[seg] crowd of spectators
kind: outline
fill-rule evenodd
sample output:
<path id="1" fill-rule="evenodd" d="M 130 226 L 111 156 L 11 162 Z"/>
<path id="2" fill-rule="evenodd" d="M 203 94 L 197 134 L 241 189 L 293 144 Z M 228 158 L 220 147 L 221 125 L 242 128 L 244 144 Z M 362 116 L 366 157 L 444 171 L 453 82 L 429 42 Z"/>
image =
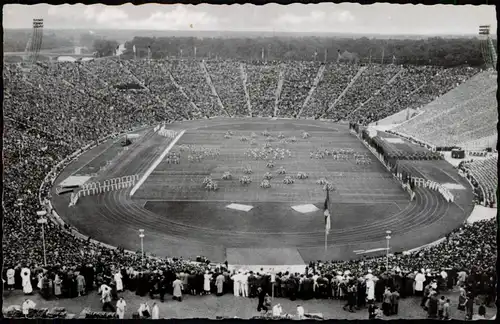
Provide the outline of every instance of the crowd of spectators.
<path id="1" fill-rule="evenodd" d="M 465 85 L 456 87 L 458 83 L 451 82 L 460 75 L 459 83 L 477 73 L 477 70 L 469 68 L 462 68 L 461 73 L 450 75 L 441 72 L 436 78 L 446 76 L 445 80 L 450 80 L 449 84 L 439 83 L 437 89 L 443 88 L 450 91 L 424 108 L 424 113 L 404 124 L 394 129 L 394 131 L 408 134 L 437 146 L 451 146 L 487 137 L 496 133 L 496 126 L 493 121 L 498 119 L 496 96 L 497 87 L 496 76 L 495 72 L 485 71 L 476 75 Z M 429 99 L 421 92 L 427 89 L 423 89 L 415 94 L 422 97 L 422 101 L 430 102 Z M 418 100 L 408 107 L 413 108 Z"/>
<path id="2" fill-rule="evenodd" d="M 496 192 L 498 184 L 498 175 L 497 171 L 498 155 L 494 154 L 484 159 L 465 161 L 460 162 L 458 168 L 470 181 L 474 188 L 475 199 L 477 204 L 485 205 L 485 206 L 493 208 L 497 201 Z"/>
<path id="3" fill-rule="evenodd" d="M 309 102 L 302 112 L 302 116 L 320 117 L 335 101 L 344 91 L 358 72 L 361 67 L 354 65 L 344 64 L 346 65 L 327 65 L 319 82 L 313 93 Z"/>
<path id="4" fill-rule="evenodd" d="M 280 72 L 280 66 L 272 64 L 264 64 L 247 64 L 246 66 L 247 82 L 246 83 L 250 98 L 252 112 L 253 116 L 271 117 L 274 116 L 277 86 Z"/>
<path id="5" fill-rule="evenodd" d="M 206 65 L 208 72 L 225 109 L 232 116 L 249 116 L 249 112 L 244 88 L 243 87 L 243 75 L 244 71 L 241 67 L 239 62 L 231 61 L 223 61 L 221 62 L 207 62 Z"/>
<path id="6" fill-rule="evenodd" d="M 319 64 L 315 62 L 296 62 L 293 64 L 288 64 L 284 65 L 285 70 L 283 84 L 280 95 L 278 107 L 279 111 L 278 115 L 284 117 L 296 117 L 302 108 L 304 102 L 308 96 L 319 69 Z"/>
<path id="7" fill-rule="evenodd" d="M 47 265 L 45 264 L 42 246 L 41 225 L 37 223 L 37 211 L 41 209 L 38 193 L 46 175 L 59 161 L 85 145 L 109 134 L 145 124 L 153 124 L 166 119 L 177 120 L 196 117 L 185 115 L 188 98 L 171 94 L 172 84 L 161 67 L 152 69 L 145 63 L 100 60 L 83 64 L 67 63 L 35 65 L 26 73 L 20 65 L 5 65 L 4 70 L 4 214 L 4 271 L 2 275 L 6 285 L 10 285 L 7 271 L 14 270 L 14 287 L 22 288 L 21 269 L 29 269 L 33 288 L 42 290 L 44 297 L 75 297 L 105 284 L 116 287 L 121 275 L 125 289 L 134 289 L 140 295 L 170 293 L 173 280 L 178 276 L 185 284 L 184 293 L 206 292 L 206 279 L 210 283 L 209 290 L 220 294 L 217 277 L 224 276 L 223 292 L 234 293 L 234 274 L 229 272 L 226 265 L 214 266 L 202 263 L 148 257 L 143 261 L 140 255 L 106 247 L 88 239 L 83 239 L 70 233 L 67 227 L 48 222 L 44 227 Z M 379 280 L 375 281 L 375 299 L 384 290 L 376 284 L 398 290 L 402 297 L 411 295 L 414 272 L 426 269 L 427 278 L 432 278 L 440 270 L 448 271 L 449 277 L 456 278 L 456 273 L 462 271 L 467 273 L 465 284 L 470 293 L 488 295 L 491 302 L 495 285 L 496 225 L 495 220 L 464 226 L 450 235 L 445 242 L 425 250 L 391 257 L 389 269 L 385 269 L 383 258 L 311 264 L 306 274 L 278 273 L 274 289 L 269 284 L 271 276 L 265 273 L 253 274 L 257 279 L 249 289 L 251 296 L 258 285 L 274 295 L 292 298 L 345 298 L 349 293 L 348 283 L 365 277 L 369 269 Z M 246 70 L 254 114 L 272 115 L 278 65 L 247 65 Z M 140 82 L 144 90 L 117 90 L 114 85 Z M 389 77 L 378 68 L 375 73 L 379 79 L 388 81 Z M 50 198 L 47 184 L 42 189 L 42 199 Z M 407 278 L 406 284 L 398 281 L 398 276 Z M 359 292 L 355 303 L 364 301 Z M 161 102 L 167 102 L 167 109 Z"/>

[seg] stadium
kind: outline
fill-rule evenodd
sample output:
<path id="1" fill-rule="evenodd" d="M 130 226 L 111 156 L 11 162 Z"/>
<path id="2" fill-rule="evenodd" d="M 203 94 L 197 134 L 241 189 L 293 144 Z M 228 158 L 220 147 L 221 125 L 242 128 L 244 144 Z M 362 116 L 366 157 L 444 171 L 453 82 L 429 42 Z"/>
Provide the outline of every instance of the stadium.
<path id="1" fill-rule="evenodd" d="M 85 263 L 98 264 L 102 274 L 96 288 L 117 270 L 132 267 L 150 275 L 151 268 L 203 276 L 207 268 L 216 273 L 224 263 L 224 273 L 239 270 L 268 273 L 303 272 L 312 268 L 335 277 L 339 270 L 351 273 L 370 271 L 411 274 L 425 268 L 429 279 L 444 270 L 494 274 L 497 245 L 489 241 L 496 230 L 495 219 L 476 222 L 476 218 L 490 218 L 497 205 L 497 72 L 491 69 L 466 66 L 452 67 L 344 62 L 340 53 L 338 62 L 297 61 L 261 62 L 184 58 L 124 60 L 119 55 L 80 62 L 36 62 L 4 65 L 4 131 L 5 163 L 4 194 L 4 270 L 29 268 L 33 274 L 66 266 L 85 273 Z M 27 245 L 44 248 L 23 249 Z M 481 293 L 490 287 L 486 282 Z"/>

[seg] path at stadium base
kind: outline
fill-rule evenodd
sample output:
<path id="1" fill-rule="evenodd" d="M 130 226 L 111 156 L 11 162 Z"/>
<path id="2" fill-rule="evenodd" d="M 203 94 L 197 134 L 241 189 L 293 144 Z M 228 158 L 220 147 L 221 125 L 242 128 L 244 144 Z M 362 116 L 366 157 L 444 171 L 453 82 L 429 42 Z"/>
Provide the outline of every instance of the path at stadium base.
<path id="1" fill-rule="evenodd" d="M 170 164 L 164 159 L 131 198 L 129 188 L 81 198 L 75 206 L 68 208 L 69 196 L 52 193 L 52 202 L 58 213 L 65 221 L 93 239 L 134 251 L 140 250 L 139 228 L 145 230 L 144 251 L 160 256 L 192 258 L 201 255 L 215 262 L 225 262 L 231 249 L 261 249 L 254 264 L 273 265 L 269 260 L 278 258 L 272 254 L 262 254 L 263 249 L 282 249 L 298 251 L 279 261 L 286 265 L 297 265 L 323 259 L 347 259 L 357 257 L 354 250 L 368 250 L 385 247 L 385 230 L 391 230 L 391 252 L 402 252 L 440 239 L 466 220 L 472 210 L 470 187 L 446 161 L 405 161 L 417 172 L 439 182 L 460 184 L 465 189 L 458 192 L 454 203 L 447 203 L 437 192 L 417 187 L 415 200 L 411 202 L 401 186 L 356 137 L 349 133 L 347 125 L 312 120 L 222 119 L 169 123 L 167 128 L 176 131 L 187 130 L 171 150 L 177 152 L 190 145 L 220 150 L 220 156 L 196 162 L 188 162 L 188 151 L 181 152 L 181 164 Z M 55 180 L 56 185 L 90 161 L 99 165 L 106 164 L 105 160 L 113 160 L 109 167 L 97 176 L 97 180 L 144 173 L 170 143 L 167 139 L 150 130 L 140 134 L 128 150 L 116 158 L 99 149 L 84 155 Z M 254 160 L 244 156 L 249 148 L 262 148 L 266 141 L 262 133 L 267 129 L 276 140 L 270 142 L 271 146 L 290 150 L 293 156 L 275 160 L 275 168 L 266 168 L 266 160 Z M 353 158 L 346 160 L 334 160 L 331 156 L 320 159 L 310 158 L 310 151 L 325 149 L 352 149 L 371 158 L 371 165 L 358 165 Z M 324 225 L 323 206 L 326 192 L 315 182 L 323 177 L 332 182 L 336 189 L 331 195 L 332 228 L 328 240 L 328 252 L 324 253 Z M 219 190 L 213 193 L 202 188 L 202 180 L 209 175 L 219 183 Z M 251 185 L 244 186 L 238 181 L 246 164 L 253 169 Z M 309 213 L 296 212 L 291 206 L 311 203 L 318 209 Z M 260 182 L 266 172 L 273 173 L 271 189 L 260 189 Z M 283 184 L 284 175 L 276 173 L 282 165 L 296 183 L 289 185 Z M 296 136 L 296 143 L 282 144 L 277 138 L 280 132 L 287 138 Z M 254 146 L 241 140 L 242 135 L 249 138 L 254 131 L 258 145 Z M 249 211 L 226 208 L 231 204 L 253 206 Z M 418 149 L 405 142 L 397 145 L 412 152 Z M 233 180 L 221 180 L 222 174 L 231 170 Z M 309 177 L 304 180 L 295 178 L 298 172 L 306 172 Z M 311 134 L 309 139 L 302 139 L 303 130 Z M 228 130 L 234 133 L 229 139 L 223 136 Z"/>
<path id="2" fill-rule="evenodd" d="M 208 296 L 195 296 L 185 295 L 182 302 L 173 301 L 171 295 L 165 295 L 165 302 L 161 303 L 158 299 L 152 300 L 148 297 L 140 297 L 131 292 L 127 291 L 118 295 L 123 296 L 127 304 L 125 319 L 132 319 L 132 313 L 137 312 L 140 304 L 146 302 L 151 306 L 154 300 L 160 307 L 160 318 L 204 318 L 215 319 L 218 315 L 230 318 L 237 316 L 244 319 L 259 315 L 256 309 L 257 305 L 257 299 L 238 297 L 228 294 L 218 297 L 212 295 Z M 302 305 L 307 313 L 322 313 L 325 319 L 368 319 L 368 312 L 366 308 L 359 310 L 354 313 L 347 312 L 342 309 L 346 301 L 313 299 L 308 301 L 302 300 L 291 301 L 283 298 L 275 298 L 271 304 L 281 303 L 284 312 L 295 314 L 297 304 Z M 102 306 L 99 300 L 99 296 L 95 290 L 89 295 L 75 298 L 46 301 L 37 293 L 28 297 L 35 302 L 37 308 L 65 307 L 68 312 L 78 316 L 84 307 L 89 307 L 94 311 L 101 311 Z M 419 306 L 421 300 L 417 298 L 400 299 L 399 308 L 399 314 L 388 317 L 383 316 L 383 319 L 426 319 L 426 312 Z M 465 313 L 457 310 L 458 290 L 456 290 L 441 294 L 450 298 L 451 319 L 464 320 Z M 15 291 L 11 293 L 5 291 L 3 300 L 5 309 L 11 305 L 21 305 L 26 297 L 21 291 Z M 493 303 L 493 307 L 486 309 L 486 318 L 490 318 L 497 313 Z M 474 307 L 477 313 L 477 306 Z"/>

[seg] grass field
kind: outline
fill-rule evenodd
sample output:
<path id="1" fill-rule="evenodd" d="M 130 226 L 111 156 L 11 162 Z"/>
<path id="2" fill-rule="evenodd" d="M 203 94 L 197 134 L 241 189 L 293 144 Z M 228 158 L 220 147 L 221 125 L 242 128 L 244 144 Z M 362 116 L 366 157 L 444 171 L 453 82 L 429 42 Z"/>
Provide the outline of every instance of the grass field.
<path id="1" fill-rule="evenodd" d="M 291 156 L 285 155 L 283 160 L 276 159 L 274 168 L 265 167 L 270 159 L 255 159 L 245 155 L 251 149 L 263 149 L 267 138 L 260 133 L 265 129 L 258 124 L 241 124 L 239 130 L 231 124 L 234 135 L 229 139 L 223 137 L 230 128 L 218 126 L 187 131 L 174 147 L 172 151 L 181 154 L 181 164 L 170 164 L 163 160 L 133 197 L 139 199 L 178 201 L 176 200 L 205 201 L 250 202 L 279 202 L 291 204 L 310 203 L 314 204 L 325 200 L 325 190 L 315 182 L 323 177 L 333 183 L 337 190 L 332 194 L 336 202 L 393 202 L 405 204 L 408 200 L 406 195 L 373 157 L 372 165 L 357 165 L 352 155 L 346 160 L 334 160 L 331 156 L 320 159 L 311 158 L 309 153 L 321 149 L 351 149 L 358 153 L 370 154 L 368 150 L 353 136 L 346 132 L 315 128 L 306 131 L 312 136 L 308 139 L 301 139 L 301 130 L 289 130 L 284 126 L 273 130 L 270 145 L 274 148 L 289 150 Z M 189 152 L 180 150 L 183 145 L 194 145 L 201 148 L 220 150 L 220 157 L 208 157 L 199 162 L 188 162 Z M 203 179 L 208 176 L 218 182 L 219 190 L 214 192 L 205 190 L 202 185 Z M 282 183 L 285 176 L 295 177 L 299 171 L 308 173 L 308 179 L 295 179 L 295 183 L 289 185 Z M 272 173 L 271 188 L 267 189 L 260 188 L 260 184 L 266 172 Z M 296 137 L 297 143 L 279 143 L 278 134 L 283 134 L 285 138 Z M 239 178 L 243 176 L 249 176 L 253 182 L 248 185 L 240 185 Z M 229 180 L 222 180 L 223 172 L 231 172 L 233 179 Z M 255 145 L 249 144 L 252 132 L 256 134 Z M 244 167 L 250 167 L 254 173 L 248 175 L 243 172 Z M 285 168 L 286 174 L 280 176 L 277 172 L 280 167 Z M 248 142 L 240 141 L 241 136 L 248 138 Z"/>

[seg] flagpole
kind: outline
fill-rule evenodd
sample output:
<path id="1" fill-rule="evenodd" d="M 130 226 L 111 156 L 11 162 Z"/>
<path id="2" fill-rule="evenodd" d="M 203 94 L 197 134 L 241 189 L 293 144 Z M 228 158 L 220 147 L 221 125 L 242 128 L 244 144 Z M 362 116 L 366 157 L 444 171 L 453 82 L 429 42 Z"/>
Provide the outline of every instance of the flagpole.
<path id="1" fill-rule="evenodd" d="M 325 240 L 324 255 L 324 259 L 323 257 L 324 262 L 326 262 L 327 248 L 327 232 L 325 229 Z"/>

